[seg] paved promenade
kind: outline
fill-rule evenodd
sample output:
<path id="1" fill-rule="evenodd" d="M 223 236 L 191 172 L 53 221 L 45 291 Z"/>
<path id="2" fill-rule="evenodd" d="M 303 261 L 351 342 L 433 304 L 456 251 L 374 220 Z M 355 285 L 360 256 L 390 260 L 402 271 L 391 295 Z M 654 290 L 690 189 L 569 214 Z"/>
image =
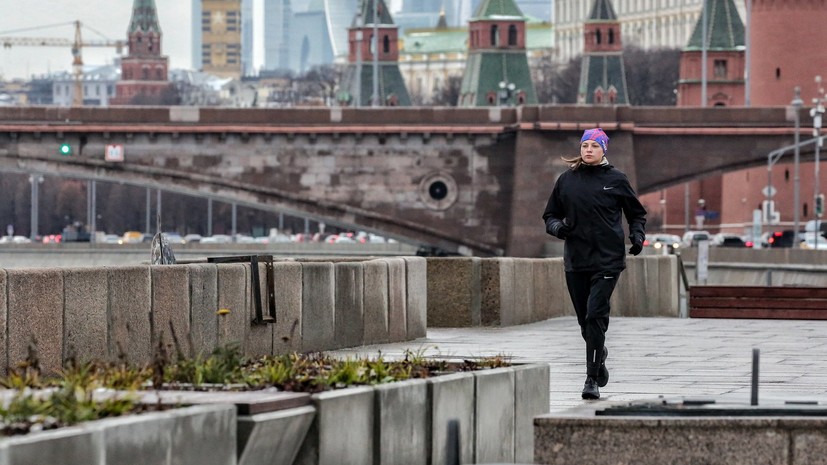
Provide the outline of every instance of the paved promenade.
<path id="1" fill-rule="evenodd" d="M 653 399 L 659 396 L 700 398 L 725 395 L 729 400 L 749 403 L 753 347 L 760 349 L 760 399 L 786 399 L 827 401 L 827 321 L 689 319 L 612 317 L 607 335 L 607 346 L 610 352 L 607 364 L 611 374 L 609 385 L 600 389 L 603 399 L 614 401 Z M 585 349 L 575 317 L 563 317 L 526 325 L 502 328 L 429 329 L 427 337 L 410 342 L 368 346 L 332 352 L 341 355 L 376 356 L 380 351 L 387 358 L 401 357 L 406 349 L 415 351 L 424 350 L 425 355 L 455 358 L 486 356 L 501 354 L 510 356 L 514 362 L 545 362 L 550 364 L 550 412 L 557 412 L 582 404 L 580 393 L 585 377 Z"/>

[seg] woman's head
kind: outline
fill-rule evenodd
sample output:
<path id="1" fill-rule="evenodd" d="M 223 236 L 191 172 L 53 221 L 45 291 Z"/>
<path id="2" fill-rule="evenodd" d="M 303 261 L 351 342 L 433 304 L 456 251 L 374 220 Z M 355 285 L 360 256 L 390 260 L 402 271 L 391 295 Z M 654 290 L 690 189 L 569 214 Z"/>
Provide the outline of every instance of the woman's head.
<path id="1" fill-rule="evenodd" d="M 587 129 L 581 138 L 580 149 L 580 157 L 583 163 L 589 165 L 596 165 L 601 163 L 606 152 L 607 152 L 609 139 L 605 132 L 600 128 Z"/>

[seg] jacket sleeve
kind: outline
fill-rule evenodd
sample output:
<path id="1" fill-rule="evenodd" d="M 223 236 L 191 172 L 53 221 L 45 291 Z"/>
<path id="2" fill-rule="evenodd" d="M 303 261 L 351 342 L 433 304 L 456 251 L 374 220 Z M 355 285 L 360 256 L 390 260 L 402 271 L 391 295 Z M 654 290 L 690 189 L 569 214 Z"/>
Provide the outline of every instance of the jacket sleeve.
<path id="1" fill-rule="evenodd" d="M 645 238 L 646 211 L 627 179 L 626 181 L 627 185 L 625 194 L 623 198 L 623 203 L 622 208 L 629 227 L 629 238 L 631 243 L 635 244 L 637 243 L 642 244 Z"/>
<path id="2" fill-rule="evenodd" d="M 565 217 L 565 211 L 560 198 L 560 180 L 558 179 L 547 202 L 545 210 L 542 217 L 545 223 L 547 233 L 561 239 L 565 239 L 565 237 L 561 237 L 560 232 L 564 226 L 563 220 Z"/>

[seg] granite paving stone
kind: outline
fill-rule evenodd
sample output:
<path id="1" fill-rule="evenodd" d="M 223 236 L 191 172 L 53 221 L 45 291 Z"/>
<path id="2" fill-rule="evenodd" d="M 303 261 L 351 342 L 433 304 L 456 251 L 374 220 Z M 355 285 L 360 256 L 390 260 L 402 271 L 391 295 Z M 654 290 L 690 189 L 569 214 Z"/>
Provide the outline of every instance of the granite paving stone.
<path id="1" fill-rule="evenodd" d="M 749 402 L 751 377 L 752 348 L 760 348 L 760 367 L 759 400 L 762 393 L 792 400 L 802 398 L 827 402 L 827 359 L 824 348 L 827 338 L 827 321 L 781 320 L 745 320 L 627 317 L 612 317 L 606 343 L 611 352 L 607 363 L 611 376 L 609 384 L 601 390 L 602 400 L 625 401 L 653 399 L 663 397 L 734 396 L 744 402 Z M 483 356 L 508 355 L 514 363 L 545 362 L 550 364 L 550 413 L 560 412 L 585 403 L 579 396 L 586 375 L 582 356 L 584 344 L 574 317 L 565 316 L 534 323 L 509 327 L 429 328 L 426 337 L 403 343 L 381 344 L 332 352 L 342 356 L 377 356 L 380 351 L 384 358 L 403 358 L 405 350 L 423 350 L 426 357 L 469 358 Z"/>

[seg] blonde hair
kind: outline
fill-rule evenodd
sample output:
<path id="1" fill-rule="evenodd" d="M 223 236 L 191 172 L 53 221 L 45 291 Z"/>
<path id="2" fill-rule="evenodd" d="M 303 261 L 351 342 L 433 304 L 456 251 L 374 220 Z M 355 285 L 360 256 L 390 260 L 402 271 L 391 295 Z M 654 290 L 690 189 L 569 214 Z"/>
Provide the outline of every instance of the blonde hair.
<path id="1" fill-rule="evenodd" d="M 579 168 L 583 163 L 583 161 L 582 156 L 572 157 L 574 158 L 568 158 L 561 156 L 561 159 L 565 162 L 569 164 L 570 168 L 570 169 L 575 170 Z"/>

